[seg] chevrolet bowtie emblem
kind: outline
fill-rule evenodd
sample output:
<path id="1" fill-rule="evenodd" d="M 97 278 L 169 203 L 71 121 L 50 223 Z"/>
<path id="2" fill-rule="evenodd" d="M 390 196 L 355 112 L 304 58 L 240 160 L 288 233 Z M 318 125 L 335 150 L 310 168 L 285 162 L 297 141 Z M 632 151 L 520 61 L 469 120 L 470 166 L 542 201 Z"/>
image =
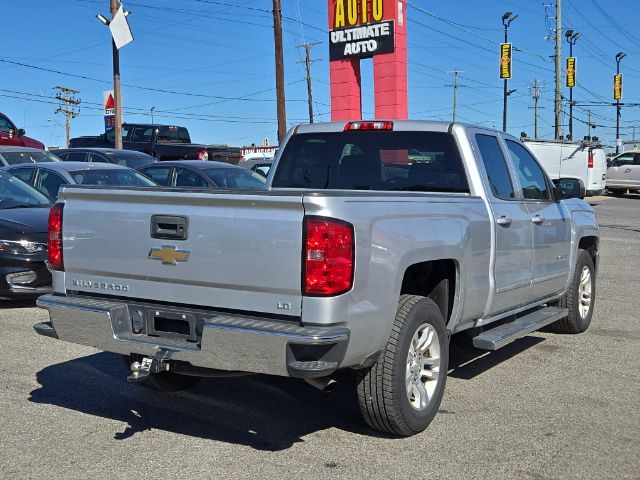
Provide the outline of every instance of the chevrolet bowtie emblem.
<path id="1" fill-rule="evenodd" d="M 161 260 L 163 264 L 175 265 L 179 262 L 187 262 L 192 251 L 186 250 L 177 250 L 175 246 L 164 245 L 161 247 L 152 247 L 147 257 L 151 259 Z"/>

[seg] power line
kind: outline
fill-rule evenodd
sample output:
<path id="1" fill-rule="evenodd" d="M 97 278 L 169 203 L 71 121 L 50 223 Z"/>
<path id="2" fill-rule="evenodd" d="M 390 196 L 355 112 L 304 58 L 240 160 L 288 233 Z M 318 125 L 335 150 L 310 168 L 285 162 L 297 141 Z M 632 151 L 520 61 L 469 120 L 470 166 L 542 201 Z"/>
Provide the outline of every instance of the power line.
<path id="1" fill-rule="evenodd" d="M 254 101 L 275 102 L 275 99 L 255 99 L 246 97 L 274 90 L 272 89 L 256 92 L 242 96 L 232 97 L 203 94 L 177 91 L 122 83 L 122 86 L 146 91 L 194 97 L 210 98 L 228 101 Z M 0 62 L 16 65 L 37 70 L 49 72 L 71 77 L 97 82 L 104 84 L 110 84 L 111 82 L 83 75 L 73 74 L 61 71 L 19 62 L 12 61 L 0 58 Z M 289 99 L 290 102 L 306 102 L 306 100 L 300 99 Z"/>

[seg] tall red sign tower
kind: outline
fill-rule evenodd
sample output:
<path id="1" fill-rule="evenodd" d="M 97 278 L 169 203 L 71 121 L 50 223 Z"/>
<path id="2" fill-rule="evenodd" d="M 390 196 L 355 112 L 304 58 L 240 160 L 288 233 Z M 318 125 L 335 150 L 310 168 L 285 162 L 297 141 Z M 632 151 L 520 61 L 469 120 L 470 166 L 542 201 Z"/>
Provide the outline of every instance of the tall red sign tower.
<path id="1" fill-rule="evenodd" d="M 375 117 L 379 119 L 406 119 L 408 115 L 406 18 L 406 0 L 329 0 L 330 87 L 331 95 L 331 117 L 333 121 L 362 119 L 361 69 L 360 64 L 361 59 L 373 57 Z"/>

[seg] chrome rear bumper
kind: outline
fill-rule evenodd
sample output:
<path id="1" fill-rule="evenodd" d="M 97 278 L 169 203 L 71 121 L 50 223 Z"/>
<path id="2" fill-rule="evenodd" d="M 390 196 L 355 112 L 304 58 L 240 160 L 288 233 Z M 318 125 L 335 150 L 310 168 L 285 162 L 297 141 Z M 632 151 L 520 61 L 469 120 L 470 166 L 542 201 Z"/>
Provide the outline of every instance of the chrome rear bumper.
<path id="1" fill-rule="evenodd" d="M 34 326 L 37 333 L 73 343 L 90 346 L 106 351 L 127 355 L 135 353 L 151 357 L 161 353 L 171 360 L 187 362 L 194 366 L 220 370 L 249 372 L 309 378 L 329 375 L 338 368 L 345 355 L 350 333 L 349 329 L 341 327 L 303 327 L 287 322 L 248 316 L 214 312 L 204 321 L 200 342 L 188 342 L 182 339 L 168 338 L 133 333 L 129 306 L 126 302 L 106 300 L 77 296 L 50 295 L 38 297 L 37 305 L 48 310 L 51 322 Z"/>

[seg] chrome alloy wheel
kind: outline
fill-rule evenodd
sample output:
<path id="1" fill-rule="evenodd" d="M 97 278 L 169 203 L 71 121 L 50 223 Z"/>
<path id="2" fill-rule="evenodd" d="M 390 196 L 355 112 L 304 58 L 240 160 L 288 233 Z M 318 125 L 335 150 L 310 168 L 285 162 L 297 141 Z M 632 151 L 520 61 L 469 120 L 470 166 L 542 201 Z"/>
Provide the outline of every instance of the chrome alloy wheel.
<path id="1" fill-rule="evenodd" d="M 437 388 L 440 374 L 440 342 L 436 331 L 432 325 L 425 323 L 416 330 L 409 347 L 405 377 L 407 397 L 412 407 L 416 410 L 421 411 L 425 409 L 433 397 Z"/>
<path id="2" fill-rule="evenodd" d="M 581 318 L 584 319 L 588 316 L 591 306 L 592 283 L 592 279 L 591 272 L 588 266 L 584 266 L 582 270 L 580 278 L 579 291 L 579 303 L 578 307 Z"/>

